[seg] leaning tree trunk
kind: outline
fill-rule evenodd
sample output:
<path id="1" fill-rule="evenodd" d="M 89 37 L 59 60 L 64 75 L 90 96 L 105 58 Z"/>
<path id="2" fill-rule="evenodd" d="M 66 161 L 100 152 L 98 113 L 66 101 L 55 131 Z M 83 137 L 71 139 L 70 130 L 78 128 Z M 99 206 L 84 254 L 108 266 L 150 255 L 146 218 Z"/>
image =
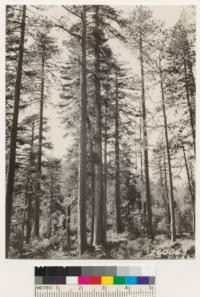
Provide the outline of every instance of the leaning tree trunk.
<path id="1" fill-rule="evenodd" d="M 140 61 L 141 77 L 141 81 L 142 101 L 142 109 L 143 129 L 143 136 L 144 156 L 144 161 L 145 181 L 146 193 L 147 213 L 147 231 L 149 238 L 153 238 L 154 234 L 153 235 L 152 216 L 152 206 L 150 188 L 149 171 L 148 150 L 148 138 L 147 134 L 146 115 L 145 92 L 145 88 L 144 69 L 143 48 L 143 38 L 141 28 L 141 23 L 140 25 L 140 40 L 139 44 L 140 56 Z"/>
<path id="2" fill-rule="evenodd" d="M 40 103 L 39 128 L 38 149 L 38 154 L 37 175 L 37 183 L 36 187 L 35 204 L 35 216 L 34 235 L 39 238 L 40 218 L 40 205 L 41 185 L 42 164 L 42 152 L 43 124 L 43 118 L 44 98 L 44 88 L 45 62 L 46 42 L 46 37 L 47 36 L 43 35 L 42 55 L 41 66 L 41 88 L 40 99 Z"/>
<path id="3" fill-rule="evenodd" d="M 176 240 L 175 218 L 174 203 L 173 183 L 171 164 L 171 160 L 169 144 L 168 133 L 168 126 L 166 113 L 165 102 L 164 89 L 163 82 L 162 69 L 161 65 L 161 61 L 159 58 L 159 67 L 160 83 L 162 102 L 162 107 L 164 120 L 165 138 L 166 144 L 167 158 L 168 164 L 169 178 L 170 198 L 169 202 L 170 208 L 170 224 L 171 240 L 174 241 Z"/>
<path id="4" fill-rule="evenodd" d="M 183 153 L 183 154 L 185 165 L 187 175 L 189 190 L 191 198 L 191 202 L 193 211 L 193 222 L 194 220 L 193 224 L 194 232 L 195 234 L 195 196 L 193 191 L 192 186 L 189 170 L 185 149 L 184 143 L 183 142 L 181 138 L 181 145 Z"/>
<path id="5" fill-rule="evenodd" d="M 81 75 L 81 87 L 80 122 L 80 150 L 79 173 L 79 192 L 78 196 L 79 214 L 79 254 L 82 254 L 86 248 L 87 243 L 86 222 L 86 121 L 87 87 L 87 82 L 86 59 L 86 6 L 82 6 L 82 19 L 81 17 L 82 24 L 82 31 L 81 48 L 82 52 Z"/>
<path id="6" fill-rule="evenodd" d="M 23 57 L 24 51 L 25 28 L 26 20 L 26 7 L 24 4 L 23 9 L 21 27 L 21 31 L 19 48 L 19 52 L 17 69 L 17 73 L 15 85 L 14 106 L 12 125 L 11 131 L 10 148 L 9 156 L 8 173 L 7 183 L 6 196 L 6 258 L 8 257 L 9 245 L 10 235 L 11 223 L 12 211 L 13 201 L 14 181 L 15 177 L 16 149 L 17 134 L 18 126 L 19 109 L 20 103 L 21 84 L 22 76 Z"/>
<path id="7" fill-rule="evenodd" d="M 115 106 L 115 197 L 116 215 L 116 219 L 117 233 L 121 233 L 122 231 L 121 211 L 120 191 L 120 174 L 119 147 L 119 115 L 118 88 L 118 84 L 117 69 L 116 72 L 116 78 L 115 85 L 116 83 Z"/>
<path id="8" fill-rule="evenodd" d="M 95 208 L 96 214 L 95 212 L 94 233 L 94 245 L 103 244 L 103 234 L 102 230 L 103 220 L 103 183 L 102 152 L 102 146 L 101 139 L 102 135 L 101 126 L 101 106 L 100 83 L 100 35 L 99 28 L 100 24 L 99 17 L 99 8 L 98 4 L 95 8 L 95 26 L 94 41 L 95 63 L 95 75 L 94 79 L 95 85 Z"/>
<path id="9" fill-rule="evenodd" d="M 189 85 L 188 78 L 187 67 L 185 59 L 184 62 L 184 77 L 185 85 L 186 95 L 188 110 L 190 119 L 190 123 L 191 127 L 193 140 L 194 152 L 195 154 L 195 140 L 196 142 L 195 133 L 195 117 L 194 113 L 190 99 Z"/>

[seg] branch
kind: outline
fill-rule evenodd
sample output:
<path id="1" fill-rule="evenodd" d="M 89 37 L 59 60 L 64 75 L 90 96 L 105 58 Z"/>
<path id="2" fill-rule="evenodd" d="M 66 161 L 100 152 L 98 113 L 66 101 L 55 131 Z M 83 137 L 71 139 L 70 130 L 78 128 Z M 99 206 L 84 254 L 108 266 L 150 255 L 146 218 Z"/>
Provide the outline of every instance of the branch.
<path id="1" fill-rule="evenodd" d="M 63 5 L 61 5 L 64 9 L 76 16 L 80 18 L 82 17 L 76 13 L 65 6 Z"/>
<path id="2" fill-rule="evenodd" d="M 62 29 L 67 32 L 71 35 L 79 39 L 81 39 L 81 36 L 72 32 L 68 29 L 62 25 L 60 24 L 55 24 L 52 26 Z"/>

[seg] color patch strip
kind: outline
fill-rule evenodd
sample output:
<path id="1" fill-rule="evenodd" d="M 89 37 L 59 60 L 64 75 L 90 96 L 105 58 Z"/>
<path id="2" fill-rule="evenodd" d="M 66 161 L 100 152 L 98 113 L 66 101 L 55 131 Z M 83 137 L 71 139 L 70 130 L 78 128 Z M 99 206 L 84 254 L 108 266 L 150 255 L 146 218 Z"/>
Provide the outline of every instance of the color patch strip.
<path id="1" fill-rule="evenodd" d="M 155 277 L 141 276 L 88 276 L 66 276 L 68 277 L 62 276 L 36 276 L 35 279 L 35 284 L 41 285 L 42 284 L 46 285 L 55 284 L 60 285 L 64 284 L 75 285 L 151 285 L 155 284 Z"/>
<path id="2" fill-rule="evenodd" d="M 113 285 L 113 276 L 102 276 L 101 279 L 101 284 L 104 285 Z"/>

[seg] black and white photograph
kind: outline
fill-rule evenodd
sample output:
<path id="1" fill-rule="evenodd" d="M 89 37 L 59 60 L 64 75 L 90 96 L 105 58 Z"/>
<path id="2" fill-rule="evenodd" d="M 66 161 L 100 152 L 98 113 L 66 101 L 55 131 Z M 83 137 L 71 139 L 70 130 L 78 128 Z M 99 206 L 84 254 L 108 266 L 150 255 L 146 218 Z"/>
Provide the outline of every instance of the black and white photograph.
<path id="1" fill-rule="evenodd" d="M 126 5 L 122 6 L 107 5 L 6 5 L 6 30 L 5 34 L 6 52 L 5 70 L 6 152 L 6 195 L 5 208 L 6 258 L 15 259 L 116 259 L 150 260 L 157 259 L 195 259 L 195 148 L 196 54 L 196 7 L 191 5 Z"/>

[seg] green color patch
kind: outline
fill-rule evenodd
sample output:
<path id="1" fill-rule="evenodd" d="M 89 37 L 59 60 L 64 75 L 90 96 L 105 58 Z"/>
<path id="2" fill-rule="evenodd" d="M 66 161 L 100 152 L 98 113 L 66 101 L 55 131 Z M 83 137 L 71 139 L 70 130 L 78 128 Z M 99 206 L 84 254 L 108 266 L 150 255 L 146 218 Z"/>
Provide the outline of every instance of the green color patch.
<path id="1" fill-rule="evenodd" d="M 121 285 L 127 283 L 125 281 L 125 277 L 121 276 L 114 276 L 114 284 L 116 284 Z"/>

